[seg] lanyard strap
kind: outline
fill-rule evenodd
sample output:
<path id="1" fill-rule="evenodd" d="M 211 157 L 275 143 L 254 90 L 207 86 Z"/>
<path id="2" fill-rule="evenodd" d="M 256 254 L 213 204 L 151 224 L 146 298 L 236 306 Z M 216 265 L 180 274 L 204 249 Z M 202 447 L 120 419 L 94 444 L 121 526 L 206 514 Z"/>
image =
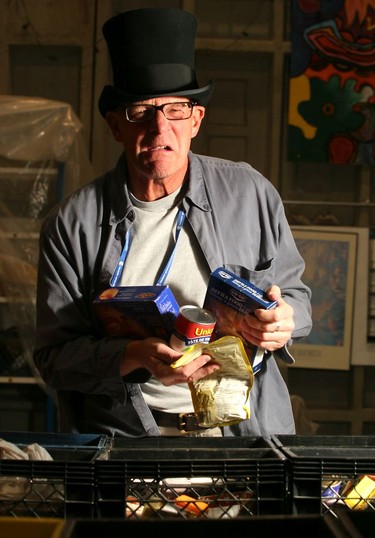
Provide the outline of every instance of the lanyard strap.
<path id="1" fill-rule="evenodd" d="M 183 226 L 186 214 L 184 210 L 180 209 L 178 213 L 176 228 L 175 243 L 174 247 L 165 267 L 162 272 L 157 281 L 156 285 L 160 286 L 164 285 L 172 264 L 175 254 L 180 233 Z"/>
<path id="2" fill-rule="evenodd" d="M 176 226 L 175 244 L 171 254 L 163 270 L 156 283 L 157 286 L 162 286 L 165 282 L 170 270 L 175 254 L 177 246 L 178 239 L 185 220 L 186 214 L 184 210 L 180 207 L 178 214 Z M 126 259 L 130 248 L 131 242 L 131 229 L 129 229 L 125 236 L 125 243 L 114 272 L 110 280 L 110 286 L 114 287 L 118 286 L 122 275 L 125 264 Z"/>
<path id="3" fill-rule="evenodd" d="M 125 261 L 129 251 L 131 242 L 131 234 L 129 229 L 125 236 L 125 243 L 119 259 L 117 265 L 113 274 L 110 281 L 110 287 L 116 287 L 120 281 L 123 270 L 125 263 Z"/>

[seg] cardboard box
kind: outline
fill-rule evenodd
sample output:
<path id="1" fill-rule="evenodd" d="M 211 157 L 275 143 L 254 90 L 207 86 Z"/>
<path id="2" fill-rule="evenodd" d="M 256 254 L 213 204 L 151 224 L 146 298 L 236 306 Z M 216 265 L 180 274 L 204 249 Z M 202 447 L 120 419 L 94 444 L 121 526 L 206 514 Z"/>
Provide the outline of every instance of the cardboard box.
<path id="1" fill-rule="evenodd" d="M 173 329 L 174 323 L 179 311 L 179 306 L 169 286 L 127 286 L 123 287 L 111 288 L 101 293 L 94 301 L 94 307 L 106 333 L 110 336 L 122 336 L 130 338 L 145 338 L 151 336 L 155 336 L 168 341 Z"/>
<path id="2" fill-rule="evenodd" d="M 247 280 L 239 277 L 221 266 L 211 273 L 204 303 L 204 308 L 211 312 L 217 319 L 216 325 L 211 340 L 213 341 L 224 336 L 229 335 L 240 337 L 244 344 L 245 349 L 253 368 L 254 373 L 260 370 L 263 357 L 263 350 L 260 350 L 245 340 L 242 335 L 240 329 L 241 322 L 244 316 L 259 308 L 270 309 L 276 307 L 277 301 L 269 301 L 264 291 L 260 289 Z"/>

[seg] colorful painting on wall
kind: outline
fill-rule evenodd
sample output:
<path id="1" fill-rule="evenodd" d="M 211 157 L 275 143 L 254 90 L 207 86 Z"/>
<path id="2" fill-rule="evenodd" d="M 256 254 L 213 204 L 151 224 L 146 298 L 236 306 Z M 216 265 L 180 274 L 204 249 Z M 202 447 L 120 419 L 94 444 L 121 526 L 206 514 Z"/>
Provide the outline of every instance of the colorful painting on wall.
<path id="1" fill-rule="evenodd" d="M 288 158 L 292 161 L 309 161 L 345 164 L 375 165 L 375 0 L 292 0 L 292 47 L 289 92 L 288 143 Z"/>

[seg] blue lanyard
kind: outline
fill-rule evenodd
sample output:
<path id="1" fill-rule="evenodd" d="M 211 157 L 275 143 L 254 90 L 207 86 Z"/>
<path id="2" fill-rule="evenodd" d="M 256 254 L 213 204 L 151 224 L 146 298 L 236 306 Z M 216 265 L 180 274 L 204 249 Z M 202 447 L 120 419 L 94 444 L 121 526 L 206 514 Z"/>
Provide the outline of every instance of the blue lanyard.
<path id="1" fill-rule="evenodd" d="M 119 259 L 117 265 L 113 274 L 110 281 L 110 287 L 116 287 L 120 281 L 123 270 L 125 263 L 125 261 L 129 251 L 131 242 L 131 234 L 129 229 L 125 236 L 125 243 Z"/>
<path id="2" fill-rule="evenodd" d="M 183 226 L 186 215 L 185 211 L 183 209 L 179 209 L 176 226 L 175 244 L 171 254 L 167 263 L 161 274 L 158 279 L 156 285 L 161 287 L 165 282 L 170 270 L 175 254 L 180 233 Z M 118 286 L 122 275 L 125 264 L 126 259 L 130 248 L 131 242 L 131 229 L 129 229 L 126 234 L 125 239 L 125 243 L 114 272 L 110 280 L 110 286 L 114 287 Z"/>

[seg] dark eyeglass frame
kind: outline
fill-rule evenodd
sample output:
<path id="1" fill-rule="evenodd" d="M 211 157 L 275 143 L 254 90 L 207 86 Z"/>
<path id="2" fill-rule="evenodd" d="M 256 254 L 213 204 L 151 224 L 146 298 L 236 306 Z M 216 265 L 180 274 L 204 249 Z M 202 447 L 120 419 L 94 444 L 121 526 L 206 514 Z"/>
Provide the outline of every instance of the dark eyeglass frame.
<path id="1" fill-rule="evenodd" d="M 163 113 L 164 117 L 170 121 L 180 121 L 188 119 L 192 116 L 194 106 L 198 103 L 194 101 L 187 101 L 181 102 L 177 102 L 165 103 L 161 105 L 143 104 L 137 104 L 129 105 L 124 107 L 126 118 L 129 122 L 134 123 L 142 123 L 150 121 L 155 117 L 156 111 L 160 110 Z M 172 105 L 186 105 L 186 108 L 189 109 L 190 113 L 187 117 L 181 118 L 172 118 L 167 116 L 164 108 Z M 130 119 L 129 114 L 129 109 L 134 107 L 143 107 L 148 110 L 154 112 L 150 113 L 150 117 L 138 120 Z"/>

